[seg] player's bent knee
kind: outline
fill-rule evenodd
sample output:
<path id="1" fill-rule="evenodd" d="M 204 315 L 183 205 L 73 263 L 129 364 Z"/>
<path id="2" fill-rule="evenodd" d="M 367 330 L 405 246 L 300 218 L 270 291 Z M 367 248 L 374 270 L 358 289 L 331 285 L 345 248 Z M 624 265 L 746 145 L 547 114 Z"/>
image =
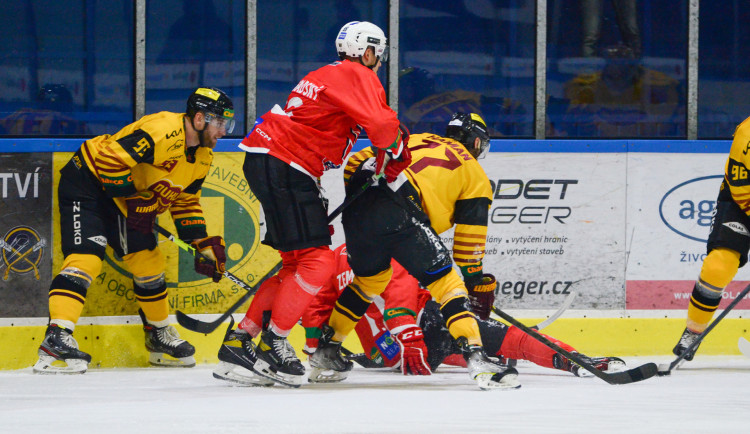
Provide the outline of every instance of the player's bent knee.
<path id="1" fill-rule="evenodd" d="M 87 289 L 91 284 L 93 280 L 101 271 L 102 262 L 99 256 L 87 254 L 71 254 L 66 257 L 63 262 L 62 269 L 59 274 L 59 276 L 73 282 L 77 285 Z"/>
<path id="2" fill-rule="evenodd" d="M 314 294 L 327 283 L 329 282 L 335 272 L 335 259 L 334 252 L 327 246 L 322 246 L 313 248 L 303 249 L 298 251 L 296 256 L 297 262 L 297 269 L 295 278 L 303 289 Z"/>
<path id="3" fill-rule="evenodd" d="M 451 268 L 442 278 L 430 284 L 427 288 L 434 299 L 442 305 L 448 300 L 454 297 L 461 296 L 467 296 L 468 292 L 463 282 L 456 271 Z"/>
<path id="4" fill-rule="evenodd" d="M 156 276 L 164 272 L 166 265 L 166 261 L 159 248 L 157 247 L 151 250 L 144 250 L 126 255 L 123 259 L 129 271 L 135 276 Z"/>
<path id="5" fill-rule="evenodd" d="M 739 267 L 740 254 L 734 250 L 723 248 L 713 249 L 705 258 L 701 270 L 700 279 L 704 282 L 715 287 L 722 288 L 726 287 L 733 279 L 736 274 Z"/>

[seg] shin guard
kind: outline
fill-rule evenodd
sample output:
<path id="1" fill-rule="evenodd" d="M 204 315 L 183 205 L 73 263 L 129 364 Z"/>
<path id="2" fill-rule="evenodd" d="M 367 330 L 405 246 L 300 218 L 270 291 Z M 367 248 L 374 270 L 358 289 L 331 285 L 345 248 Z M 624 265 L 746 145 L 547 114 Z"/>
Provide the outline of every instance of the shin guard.
<path id="1" fill-rule="evenodd" d="M 298 322 L 302 315 L 318 292 L 324 285 L 330 282 L 335 271 L 335 262 L 332 250 L 327 246 L 323 246 L 283 253 L 286 255 L 293 255 L 293 260 L 286 256 L 284 260 L 285 264 L 296 260 L 296 272 L 287 276 L 282 275 L 277 294 L 273 301 L 271 319 L 269 325 L 269 329 L 279 336 L 285 337 L 289 334 L 294 325 Z"/>
<path id="2" fill-rule="evenodd" d="M 51 319 L 70 321 L 73 324 L 77 323 L 83 309 L 88 289 L 94 279 L 99 273 L 101 269 L 101 259 L 95 255 L 83 254 L 71 254 L 65 258 L 61 271 L 52 281 L 49 292 L 49 310 Z"/>
<path id="3" fill-rule="evenodd" d="M 246 331 L 253 337 L 257 337 L 262 332 L 263 318 L 263 313 L 271 310 L 274 299 L 278 292 L 281 281 L 278 274 L 263 282 L 254 296 L 244 317 L 237 327 Z"/>
<path id="4" fill-rule="evenodd" d="M 733 279 L 739 267 L 739 253 L 728 249 L 718 248 L 713 250 L 708 254 L 703 263 L 700 276 L 693 289 L 687 315 L 687 326 L 691 331 L 698 332 L 705 330 L 720 302 L 723 290 Z"/>
<path id="5" fill-rule="evenodd" d="M 447 328 L 452 336 L 457 339 L 464 336 L 468 341 L 468 345 L 477 345 L 481 346 L 482 342 L 479 329 L 475 315 L 467 308 L 469 301 L 465 295 L 459 295 L 449 299 L 441 304 L 440 310 L 446 323 Z"/>

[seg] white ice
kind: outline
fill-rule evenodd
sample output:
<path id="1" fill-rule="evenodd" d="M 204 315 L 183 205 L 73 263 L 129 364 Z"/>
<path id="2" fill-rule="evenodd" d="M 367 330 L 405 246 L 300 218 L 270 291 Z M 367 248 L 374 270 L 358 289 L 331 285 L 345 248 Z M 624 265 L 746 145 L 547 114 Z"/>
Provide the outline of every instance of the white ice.
<path id="1" fill-rule="evenodd" d="M 344 383 L 324 385 L 305 384 L 300 389 L 233 387 L 211 376 L 212 366 L 200 366 L 192 369 L 176 368 L 108 369 L 91 370 L 83 375 L 33 375 L 29 369 L 0 372 L 0 433 L 249 433 L 390 432 L 413 433 L 462 432 L 529 433 L 647 433 L 750 432 L 750 358 L 697 356 L 695 360 L 677 369 L 668 377 L 656 377 L 637 383 L 613 386 L 595 377 L 583 378 L 525 363 L 518 366 L 522 388 L 518 390 L 482 392 L 476 387 L 462 368 L 443 367 L 430 377 L 405 377 L 388 370 L 367 370 L 357 367 Z M 671 357 L 626 358 L 629 368 L 651 361 L 659 363 L 670 362 Z"/>

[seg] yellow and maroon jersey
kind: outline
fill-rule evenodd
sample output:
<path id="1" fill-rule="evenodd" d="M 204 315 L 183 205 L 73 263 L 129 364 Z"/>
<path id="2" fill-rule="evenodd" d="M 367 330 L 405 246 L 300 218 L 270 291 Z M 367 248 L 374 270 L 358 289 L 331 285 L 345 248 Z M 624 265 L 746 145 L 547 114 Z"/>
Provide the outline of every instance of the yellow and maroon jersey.
<path id="1" fill-rule="evenodd" d="M 750 117 L 741 122 L 737 127 L 735 131 L 733 140 L 725 167 L 725 184 L 729 185 L 729 190 L 732 198 L 745 213 L 750 216 L 750 175 L 749 171 L 750 161 L 750 124 Z"/>
<path id="2" fill-rule="evenodd" d="M 412 164 L 403 172 L 420 197 L 422 208 L 428 216 L 432 226 L 438 234 L 444 232 L 455 225 L 453 253 L 454 262 L 469 274 L 480 272 L 485 250 L 488 217 L 492 198 L 492 190 L 490 181 L 479 163 L 460 142 L 433 134 L 412 134 L 408 144 L 412 157 Z M 374 156 L 373 148 L 367 148 L 351 156 L 344 171 L 345 183 L 364 160 Z"/>
<path id="3" fill-rule="evenodd" d="M 84 142 L 80 152 L 87 166 L 99 181 L 107 194 L 111 196 L 123 214 L 128 215 L 124 197 L 140 192 L 152 192 L 160 197 L 159 214 L 169 209 L 181 239 L 192 239 L 205 237 L 205 221 L 199 201 L 202 184 L 209 171 L 213 157 L 213 150 L 203 147 L 187 149 L 183 113 L 161 112 L 145 116 L 114 134 L 98 136 Z"/>

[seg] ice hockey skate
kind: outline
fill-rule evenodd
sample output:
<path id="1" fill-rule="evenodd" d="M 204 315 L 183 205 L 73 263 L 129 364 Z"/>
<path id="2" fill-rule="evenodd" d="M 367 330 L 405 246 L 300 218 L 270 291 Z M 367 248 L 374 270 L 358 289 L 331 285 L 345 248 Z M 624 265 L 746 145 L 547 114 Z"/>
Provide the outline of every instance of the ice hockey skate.
<path id="1" fill-rule="evenodd" d="M 256 352 L 257 360 L 253 366 L 254 371 L 258 374 L 268 378 L 282 385 L 290 387 L 300 387 L 303 381 L 305 371 L 304 367 L 298 358 L 294 349 L 288 341 L 286 337 L 279 336 L 269 330 L 265 330 L 262 334 Z"/>
<path id="2" fill-rule="evenodd" d="M 577 353 L 580 358 L 600 371 L 607 373 L 612 373 L 624 370 L 626 364 L 622 359 L 615 357 L 589 357 L 579 353 Z M 555 354 L 553 359 L 554 368 L 573 373 L 576 377 L 593 377 L 593 374 L 560 354 Z"/>
<path id="3" fill-rule="evenodd" d="M 693 332 L 686 327 L 682 334 L 678 343 L 673 349 L 673 355 L 680 356 L 702 333 Z M 688 361 L 692 360 L 700 345 L 700 344 L 684 356 L 684 360 Z"/>
<path id="4" fill-rule="evenodd" d="M 473 345 L 469 345 L 466 338 L 463 337 L 458 339 L 459 348 L 461 348 L 465 359 L 467 363 L 467 368 L 472 379 L 476 381 L 480 389 L 487 390 L 517 389 L 521 387 L 517 370 L 512 367 L 504 366 L 491 360 L 485 353 L 481 346 Z"/>
<path id="5" fill-rule="evenodd" d="M 79 350 L 77 341 L 73 338 L 71 330 L 51 323 L 48 327 L 43 341 L 39 348 L 38 352 L 39 358 L 33 367 L 33 372 L 43 374 L 55 374 L 59 373 L 68 374 L 81 374 L 87 371 L 88 365 L 91 361 L 91 355 Z"/>
<path id="6" fill-rule="evenodd" d="M 245 386 L 271 386 L 276 382 L 254 372 L 254 366 L 257 360 L 256 348 L 249 333 L 241 329 L 232 330 L 234 323 L 234 319 L 230 316 L 230 322 L 223 342 L 218 354 L 219 363 L 213 372 L 213 377 L 232 383 Z"/>
<path id="7" fill-rule="evenodd" d="M 334 330 L 329 325 L 323 325 L 321 334 L 316 351 L 310 356 L 309 363 L 312 368 L 309 376 L 308 381 L 312 383 L 327 383 L 340 382 L 346 379 L 354 364 L 342 355 L 341 350 L 342 343 L 333 341 Z"/>
<path id="8" fill-rule="evenodd" d="M 163 327 L 156 327 L 148 322 L 143 311 L 139 309 L 139 314 L 143 323 L 143 327 L 145 335 L 145 347 L 150 352 L 149 363 L 155 366 L 178 367 L 193 367 L 196 363 L 194 356 L 195 352 L 195 347 L 188 342 L 180 338 L 176 329 L 170 325 Z"/>

